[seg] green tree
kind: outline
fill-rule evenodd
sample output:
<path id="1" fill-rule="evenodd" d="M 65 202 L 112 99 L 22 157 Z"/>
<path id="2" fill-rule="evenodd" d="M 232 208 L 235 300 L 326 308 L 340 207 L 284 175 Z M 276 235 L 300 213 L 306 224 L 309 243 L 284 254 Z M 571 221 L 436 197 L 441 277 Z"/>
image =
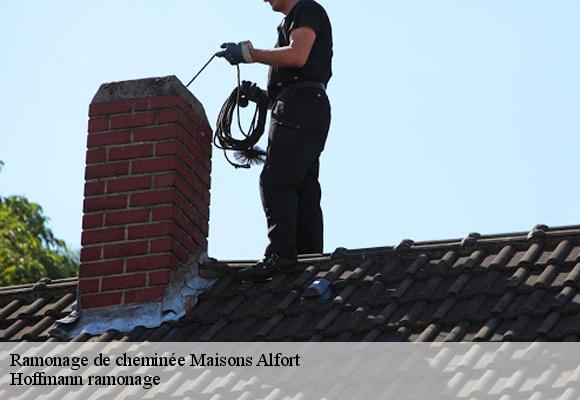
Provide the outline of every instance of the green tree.
<path id="1" fill-rule="evenodd" d="M 52 232 L 47 226 L 48 219 L 43 213 L 41 206 L 28 200 L 22 196 L 14 196 L 4 197 L 0 196 L 0 286 L 12 285 L 38 281 L 41 277 L 58 278 L 77 276 L 79 267 L 78 252 L 73 252 L 68 249 L 64 241 L 55 238 Z M 0 160 L 0 168 L 4 165 Z"/>

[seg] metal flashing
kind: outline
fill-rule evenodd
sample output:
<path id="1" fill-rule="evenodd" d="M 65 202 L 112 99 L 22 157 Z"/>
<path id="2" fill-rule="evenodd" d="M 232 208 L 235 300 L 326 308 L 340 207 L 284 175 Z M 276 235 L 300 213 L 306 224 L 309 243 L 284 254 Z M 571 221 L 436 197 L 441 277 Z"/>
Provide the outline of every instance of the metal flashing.
<path id="1" fill-rule="evenodd" d="M 51 335 L 66 339 L 70 339 L 83 333 L 87 333 L 91 335 L 97 335 L 110 330 L 115 330 L 121 332 L 129 332 L 138 327 L 153 328 L 158 327 L 165 322 L 178 320 L 186 314 L 197 302 L 199 295 L 211 287 L 218 280 L 214 279 L 206 279 L 199 276 L 199 263 L 207 256 L 201 255 L 197 260 L 193 259 L 173 274 L 162 301 L 149 303 L 93 310 L 76 310 L 68 316 L 57 321 Z M 67 325 L 76 325 L 71 328 Z"/>

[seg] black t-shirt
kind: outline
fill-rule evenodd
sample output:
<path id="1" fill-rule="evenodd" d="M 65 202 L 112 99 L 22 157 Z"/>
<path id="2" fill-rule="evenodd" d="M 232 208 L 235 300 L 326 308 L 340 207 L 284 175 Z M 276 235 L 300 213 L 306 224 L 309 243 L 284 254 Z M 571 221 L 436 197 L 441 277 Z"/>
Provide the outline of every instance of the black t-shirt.
<path id="1" fill-rule="evenodd" d="M 268 94 L 271 99 L 275 98 L 285 86 L 292 83 L 304 81 L 318 81 L 327 84 L 333 74 L 331 64 L 333 52 L 332 30 L 330 22 L 326 12 L 322 6 L 313 0 L 299 0 L 278 27 L 278 39 L 275 47 L 289 46 L 291 30 L 303 27 L 311 27 L 317 35 L 306 64 L 301 68 L 270 67 L 268 82 Z"/>

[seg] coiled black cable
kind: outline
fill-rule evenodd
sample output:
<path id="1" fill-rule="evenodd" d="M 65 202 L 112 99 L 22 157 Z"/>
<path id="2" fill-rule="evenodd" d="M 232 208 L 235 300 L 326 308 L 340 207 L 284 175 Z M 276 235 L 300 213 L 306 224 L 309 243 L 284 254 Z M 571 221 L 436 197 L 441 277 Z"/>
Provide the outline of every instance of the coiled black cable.
<path id="1" fill-rule="evenodd" d="M 239 65 L 236 65 L 237 69 L 237 86 L 231 93 L 224 103 L 218 115 L 213 142 L 216 147 L 223 150 L 225 158 L 230 164 L 236 168 L 248 168 L 252 165 L 256 165 L 265 162 L 266 156 L 266 152 L 255 146 L 263 134 L 265 130 L 266 119 L 269 102 L 267 96 L 263 95 L 259 96 L 251 96 L 250 93 L 252 86 L 251 82 L 241 82 Z M 248 106 L 251 101 L 256 104 L 253 117 L 250 126 L 246 132 L 241 125 L 240 109 Z M 238 127 L 244 138 L 238 139 L 233 137 L 231 129 L 234 117 L 234 113 L 236 113 Z M 186 86 L 188 87 L 210 63 L 216 55 L 214 55 L 194 77 Z M 229 151 L 236 151 L 234 156 L 235 162 L 230 159 L 227 153 Z M 261 90 L 254 86 L 254 93 Z"/>

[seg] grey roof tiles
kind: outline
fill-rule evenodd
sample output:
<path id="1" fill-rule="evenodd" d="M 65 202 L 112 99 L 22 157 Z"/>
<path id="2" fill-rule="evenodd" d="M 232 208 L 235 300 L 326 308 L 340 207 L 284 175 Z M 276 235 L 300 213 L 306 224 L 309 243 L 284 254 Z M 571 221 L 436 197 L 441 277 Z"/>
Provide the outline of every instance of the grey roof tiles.
<path id="1" fill-rule="evenodd" d="M 202 271 L 219 274 L 218 282 L 199 298 L 199 303 L 181 320 L 150 329 L 140 327 L 129 333 L 109 332 L 97 336 L 81 335 L 74 340 L 107 341 L 111 340 L 136 341 L 337 341 L 484 341 L 575 340 L 580 333 L 580 227 L 549 228 L 540 226 L 529 232 L 495 235 L 471 235 L 466 239 L 426 242 L 407 241 L 395 248 L 388 247 L 350 250 L 342 248 L 331 254 L 301 257 L 299 265 L 289 272 L 262 283 L 240 283 L 233 276 L 237 269 L 247 266 L 250 262 L 215 262 L 202 266 Z M 0 288 L 0 340 L 17 341 L 47 341 L 54 321 L 67 315 L 75 308 L 76 279 Z M 309 285 L 317 279 L 325 279 L 330 283 L 324 296 L 305 296 Z"/>

